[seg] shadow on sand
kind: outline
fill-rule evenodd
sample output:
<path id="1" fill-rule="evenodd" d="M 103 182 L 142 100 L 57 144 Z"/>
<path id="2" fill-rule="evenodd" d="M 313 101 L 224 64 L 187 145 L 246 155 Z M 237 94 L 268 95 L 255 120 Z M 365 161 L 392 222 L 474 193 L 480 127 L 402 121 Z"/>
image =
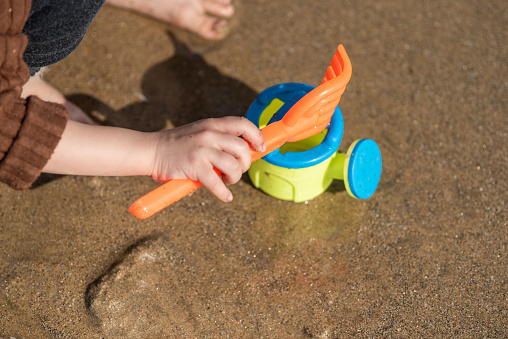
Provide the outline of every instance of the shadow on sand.
<path id="1" fill-rule="evenodd" d="M 140 101 L 129 105 L 119 110 L 114 110 L 107 104 L 92 96 L 81 94 L 73 94 L 67 98 L 82 109 L 91 117 L 95 111 L 105 118 L 99 124 L 120 127 L 147 132 L 157 131 L 170 126 L 178 127 L 201 119 L 228 116 L 243 116 L 252 102 L 256 99 L 257 93 L 248 86 L 240 81 L 224 75 L 215 67 L 207 63 L 201 55 L 194 53 L 183 43 L 178 41 L 169 31 L 168 35 L 175 48 L 175 54 L 170 58 L 153 66 L 144 74 L 141 85 L 142 95 Z M 33 189 L 59 178 L 61 176 L 49 174 L 42 174 L 32 186 Z"/>
<path id="2" fill-rule="evenodd" d="M 81 107 L 86 113 L 93 116 L 92 112 L 96 111 L 105 117 L 104 124 L 122 127 L 142 131 L 157 131 L 167 126 L 167 122 L 176 127 L 190 123 L 201 119 L 228 116 L 243 116 L 251 103 L 255 100 L 257 93 L 242 82 L 222 74 L 218 69 L 207 63 L 201 55 L 194 53 L 184 44 L 180 42 L 168 32 L 170 39 L 175 46 L 175 54 L 170 58 L 151 67 L 143 77 L 141 86 L 142 90 L 142 100 L 127 106 L 119 110 L 114 110 L 104 103 L 91 96 L 79 94 L 70 96 L 69 100 Z"/>

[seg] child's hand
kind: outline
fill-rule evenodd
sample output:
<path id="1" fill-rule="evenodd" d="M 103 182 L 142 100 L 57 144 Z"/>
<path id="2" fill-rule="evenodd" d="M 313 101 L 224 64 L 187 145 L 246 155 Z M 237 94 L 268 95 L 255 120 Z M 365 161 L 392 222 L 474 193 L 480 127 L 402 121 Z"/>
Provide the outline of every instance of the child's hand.
<path id="1" fill-rule="evenodd" d="M 251 154 L 247 140 L 257 152 L 263 152 L 266 148 L 262 134 L 258 128 L 245 118 L 237 117 L 225 117 L 223 118 L 203 120 L 177 128 L 160 132 L 159 139 L 155 151 L 154 164 L 151 176 L 156 181 L 166 181 L 172 179 L 189 179 L 199 181 L 219 199 L 226 202 L 232 200 L 232 194 L 225 184 L 232 184 L 238 182 L 245 171 L 251 166 Z M 222 172 L 222 179 L 213 171 L 214 167 Z"/>

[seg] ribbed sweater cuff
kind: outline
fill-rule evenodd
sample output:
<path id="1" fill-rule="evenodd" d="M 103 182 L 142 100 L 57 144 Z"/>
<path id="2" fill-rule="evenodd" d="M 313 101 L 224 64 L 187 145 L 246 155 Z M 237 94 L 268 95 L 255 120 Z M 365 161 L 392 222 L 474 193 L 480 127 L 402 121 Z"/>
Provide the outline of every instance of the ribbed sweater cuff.
<path id="1" fill-rule="evenodd" d="M 22 123 L 22 127 L 5 157 L 0 163 L 0 180 L 16 190 L 26 190 L 35 181 L 50 158 L 60 139 L 66 125 L 68 113 L 66 108 L 62 105 L 43 101 L 36 97 L 29 97 L 27 100 L 25 117 Z"/>

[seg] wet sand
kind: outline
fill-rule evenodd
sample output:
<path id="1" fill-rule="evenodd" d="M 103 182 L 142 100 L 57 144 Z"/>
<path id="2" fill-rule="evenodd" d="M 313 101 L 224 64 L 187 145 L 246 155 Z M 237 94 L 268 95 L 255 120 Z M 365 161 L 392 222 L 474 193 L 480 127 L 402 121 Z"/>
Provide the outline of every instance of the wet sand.
<path id="1" fill-rule="evenodd" d="M 508 151 L 507 46 L 508 6 L 504 1 L 333 1 L 257 1 L 239 2 L 228 39 L 218 43 L 207 42 L 185 32 L 126 11 L 104 7 L 79 48 L 64 61 L 51 67 L 46 79 L 102 123 L 147 131 L 180 125 L 209 116 L 243 115 L 260 90 L 286 81 L 318 85 L 338 44 L 343 43 L 353 64 L 353 76 L 340 102 L 345 124 L 342 152 L 357 138 L 374 138 L 383 154 L 383 174 L 376 194 L 366 201 L 350 198 L 340 181 L 310 203 L 298 204 L 277 200 L 252 187 L 247 177 L 232 187 L 235 201 L 224 205 L 203 188 L 148 220 L 137 220 L 126 211 L 133 201 L 158 185 L 147 178 L 105 178 L 43 175 L 29 192 L 18 193 L 0 185 L 0 338 L 159 338 L 164 337 L 237 338 L 446 337 L 508 337 L 508 260 L 507 177 Z"/>

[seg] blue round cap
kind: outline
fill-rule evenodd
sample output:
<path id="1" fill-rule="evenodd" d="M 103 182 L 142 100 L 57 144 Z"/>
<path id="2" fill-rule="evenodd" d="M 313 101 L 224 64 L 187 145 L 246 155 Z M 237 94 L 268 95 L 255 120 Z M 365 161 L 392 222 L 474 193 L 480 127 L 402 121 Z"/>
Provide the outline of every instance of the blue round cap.
<path id="1" fill-rule="evenodd" d="M 382 160 L 380 150 L 376 142 L 370 139 L 361 139 L 353 144 L 353 148 L 348 151 L 347 178 L 346 182 L 352 195 L 357 198 L 362 199 L 366 199 L 373 195 L 377 187 L 380 180 L 382 168 Z"/>

